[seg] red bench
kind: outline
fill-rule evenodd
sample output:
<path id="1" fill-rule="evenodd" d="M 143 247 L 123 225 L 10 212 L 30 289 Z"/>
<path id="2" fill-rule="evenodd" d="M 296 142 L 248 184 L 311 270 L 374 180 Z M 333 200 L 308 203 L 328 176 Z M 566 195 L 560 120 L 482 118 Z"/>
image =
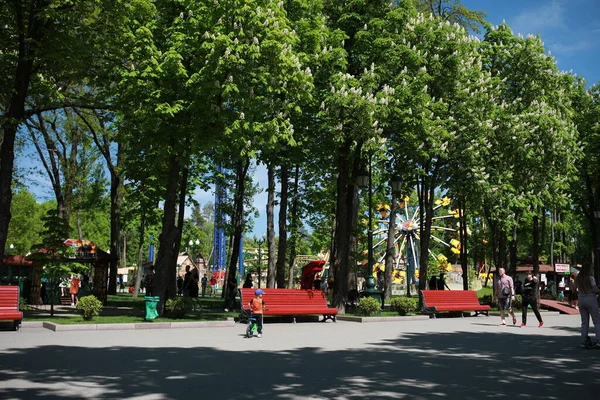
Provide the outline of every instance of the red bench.
<path id="1" fill-rule="evenodd" d="M 19 311 L 19 286 L 0 286 L 0 320 L 7 321 L 5 320 L 14 321 L 14 330 L 19 330 L 23 316 L 23 313 Z"/>
<path id="2" fill-rule="evenodd" d="M 471 290 L 423 290 L 419 292 L 422 297 L 423 312 L 432 315 L 434 319 L 438 312 L 469 311 L 475 311 L 476 315 L 480 313 L 484 313 L 488 315 L 490 309 L 490 305 L 480 305 L 476 292 Z"/>
<path id="3" fill-rule="evenodd" d="M 266 308 L 263 316 L 277 316 L 288 315 L 292 316 L 303 315 L 323 315 L 325 321 L 331 318 L 335 323 L 335 317 L 337 314 L 337 309 L 328 307 L 326 297 L 323 291 L 319 290 L 287 289 L 262 289 L 265 293 L 263 296 Z M 255 297 L 254 293 L 256 289 L 248 288 L 241 288 L 241 302 L 243 310 L 248 311 L 250 300 Z"/>

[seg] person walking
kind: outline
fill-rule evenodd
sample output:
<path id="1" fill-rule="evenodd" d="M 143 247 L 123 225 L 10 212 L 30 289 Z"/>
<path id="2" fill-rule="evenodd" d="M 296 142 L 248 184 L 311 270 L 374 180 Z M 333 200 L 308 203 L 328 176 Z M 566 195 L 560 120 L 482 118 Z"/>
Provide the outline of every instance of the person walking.
<path id="1" fill-rule="evenodd" d="M 568 285 L 569 291 L 569 295 L 568 297 L 570 306 L 578 310 L 578 298 L 577 289 L 575 283 L 575 275 L 576 274 L 572 273 L 569 278 Z"/>
<path id="2" fill-rule="evenodd" d="M 516 325 L 517 321 L 512 308 L 512 302 L 515 296 L 513 281 L 511 277 L 505 274 L 505 270 L 502 266 L 498 271 L 499 277 L 496 283 L 496 294 L 498 301 L 498 306 L 500 310 L 501 322 L 500 326 L 506 326 L 505 315 L 506 310 L 512 317 L 513 325 Z"/>
<path id="3" fill-rule="evenodd" d="M 600 294 L 600 289 L 598 289 L 595 279 L 591 275 L 591 264 L 585 262 L 575 280 L 575 285 L 578 292 L 579 310 L 581 318 L 581 326 L 582 348 L 589 348 L 600 349 L 600 313 L 597 295 Z M 589 331 L 589 322 L 590 316 L 595 326 L 595 342 L 592 342 L 588 335 Z"/>
<path id="4" fill-rule="evenodd" d="M 538 281 L 537 277 L 533 275 L 532 271 L 527 271 L 525 280 L 522 284 L 521 291 L 522 289 L 522 322 L 520 326 L 522 328 L 526 326 L 527 322 L 527 310 L 530 305 L 539 323 L 538 327 L 542 327 L 544 323 L 541 316 L 537 306 L 537 302 L 536 295 L 537 291 Z"/>
<path id="5" fill-rule="evenodd" d="M 206 290 L 207 286 L 208 279 L 207 278 L 205 273 L 201 279 L 201 296 L 204 297 L 205 297 Z"/>

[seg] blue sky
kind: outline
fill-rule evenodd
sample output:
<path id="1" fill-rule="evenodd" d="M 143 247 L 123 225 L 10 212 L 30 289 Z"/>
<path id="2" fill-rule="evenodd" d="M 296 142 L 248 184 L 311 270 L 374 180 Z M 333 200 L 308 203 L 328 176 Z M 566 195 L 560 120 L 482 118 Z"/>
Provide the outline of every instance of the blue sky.
<path id="1" fill-rule="evenodd" d="M 510 26 L 515 34 L 540 34 L 547 50 L 556 58 L 559 68 L 564 71 L 570 71 L 584 77 L 589 85 L 600 82 L 600 40 L 600 1 L 595 0 L 464 0 L 461 2 L 470 9 L 484 10 L 488 13 L 487 20 L 495 25 L 505 22 Z"/>
<path id="2" fill-rule="evenodd" d="M 462 3 L 470 9 L 485 10 L 488 14 L 487 20 L 496 25 L 506 21 L 516 34 L 540 34 L 548 51 L 555 57 L 561 70 L 570 71 L 584 77 L 590 85 L 600 81 L 600 41 L 596 38 L 600 37 L 600 0 L 463 0 Z M 265 208 L 267 196 L 265 191 L 254 197 L 254 204 L 261 216 L 255 220 L 252 234 L 259 236 L 266 232 L 266 216 Z M 53 197 L 46 176 L 36 177 L 29 175 L 33 182 L 30 188 L 41 201 Z M 253 178 L 265 190 L 267 181 L 265 167 L 260 165 L 254 171 Z M 214 200 L 214 194 L 210 192 L 196 192 L 195 198 L 202 204 Z M 35 162 L 37 155 L 29 159 L 18 159 L 19 166 L 28 166 Z"/>

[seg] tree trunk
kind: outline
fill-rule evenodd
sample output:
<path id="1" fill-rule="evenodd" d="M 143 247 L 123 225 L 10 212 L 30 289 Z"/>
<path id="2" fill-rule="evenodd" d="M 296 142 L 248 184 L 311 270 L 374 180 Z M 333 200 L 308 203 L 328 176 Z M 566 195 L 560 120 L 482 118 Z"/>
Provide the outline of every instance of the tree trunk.
<path id="1" fill-rule="evenodd" d="M 468 250 L 467 220 L 466 213 L 466 200 L 459 200 L 459 219 L 460 223 L 459 232 L 460 244 L 461 242 L 460 255 L 461 265 L 463 281 L 463 290 L 469 290 L 469 271 L 467 254 Z"/>
<path id="2" fill-rule="evenodd" d="M 133 298 L 136 299 L 138 295 L 140 289 L 143 272 L 143 251 L 145 239 L 145 226 L 146 220 L 145 214 L 145 210 L 142 206 L 140 221 L 140 226 L 139 233 L 140 233 L 138 249 L 137 254 L 137 274 L 134 287 L 134 291 Z"/>
<path id="3" fill-rule="evenodd" d="M 287 165 L 281 165 L 281 186 L 279 218 L 279 237 L 277 253 L 276 272 L 276 280 L 278 288 L 285 288 L 285 260 L 287 244 L 287 218 L 288 196 L 288 169 Z"/>
<path id="4" fill-rule="evenodd" d="M 517 261 L 518 251 L 518 227 L 520 219 L 521 212 L 517 212 L 515 218 L 515 222 L 513 226 L 512 237 L 509 246 L 509 258 L 510 256 L 509 269 L 508 274 L 513 277 L 516 275 L 517 267 L 518 259 Z"/>
<path id="5" fill-rule="evenodd" d="M 418 189 L 419 193 L 419 205 L 422 217 L 421 218 L 422 222 L 419 229 L 420 239 L 419 270 L 419 290 L 425 290 L 428 279 L 429 245 L 429 240 L 431 233 L 431 225 L 432 225 L 435 183 L 430 175 L 426 177 L 421 177 Z M 413 277 L 407 273 L 407 288 L 408 288 Z"/>
<path id="6" fill-rule="evenodd" d="M 233 241 L 231 257 L 228 264 L 227 278 L 226 283 L 231 282 L 236 280 L 236 276 L 238 257 L 238 250 L 242 239 L 244 218 L 243 217 L 243 212 L 245 192 L 245 183 L 249 165 L 249 159 L 247 158 L 238 160 L 236 168 L 236 185 L 234 199 L 234 208 L 232 220 L 233 232 Z M 235 289 L 227 284 L 227 291 Z M 225 297 L 226 298 L 229 296 L 228 292 Z"/>
<path id="7" fill-rule="evenodd" d="M 337 165 L 337 169 L 338 175 L 337 180 L 336 199 L 336 224 L 330 274 L 330 281 L 333 280 L 333 287 L 329 289 L 333 291 L 333 306 L 337 308 L 341 314 L 345 314 L 345 305 L 347 297 L 347 281 L 350 258 L 350 236 L 353 231 L 351 224 L 353 212 L 358 212 L 353 209 L 352 204 L 353 196 L 349 197 L 349 193 L 356 191 L 356 187 L 351 179 L 355 177 L 351 172 L 351 165 L 355 165 L 355 161 L 350 154 L 351 146 L 351 141 L 347 140 L 344 145 L 340 150 Z"/>
<path id="8" fill-rule="evenodd" d="M 117 289 L 116 284 L 116 279 L 121 252 L 120 241 L 121 228 L 120 221 L 121 216 L 120 207 L 123 195 L 123 185 L 122 180 L 118 174 L 111 168 L 111 190 L 110 199 L 111 203 L 110 218 L 111 229 L 110 248 L 109 275 L 109 283 L 108 294 L 116 294 Z M 119 144 L 119 150 L 122 148 Z"/>
<path id="9" fill-rule="evenodd" d="M 535 214 L 532 221 L 532 253 L 533 273 L 535 277 L 539 272 L 539 217 L 537 208 L 534 210 Z"/>
<path id="10" fill-rule="evenodd" d="M 507 263 L 506 255 L 507 251 L 507 237 L 506 232 L 502 229 L 499 230 L 498 247 L 498 263 L 497 268 L 502 267 L 506 267 Z"/>
<path id="11" fill-rule="evenodd" d="M 0 146 L 0 268 L 3 267 L 4 253 L 11 216 L 12 188 L 12 183 L 14 163 L 14 153 L 17 130 L 25 118 L 25 102 L 28 94 L 37 44 L 43 24 L 43 16 L 39 16 L 38 9 L 33 6 L 28 16 L 22 2 L 15 2 L 16 14 L 16 22 L 19 29 L 18 38 L 19 46 L 15 71 L 9 75 L 14 76 L 8 108 L 0 120 L 0 130 L 2 134 L 2 140 Z"/>
<path id="12" fill-rule="evenodd" d="M 392 297 L 392 287 L 395 253 L 394 255 L 395 245 L 395 223 L 397 210 L 398 208 L 396 195 L 392 190 L 391 201 L 391 208 L 389 218 L 388 233 L 385 257 L 385 288 L 384 290 L 385 300 L 390 301 Z"/>
<path id="13" fill-rule="evenodd" d="M 182 168 L 176 154 L 169 157 L 169 172 L 167 185 L 163 209 L 162 230 L 159 237 L 159 249 L 155 265 L 154 292 L 154 296 L 160 296 L 160 301 L 157 307 L 158 310 L 162 310 L 167 299 L 174 296 L 176 292 L 175 285 L 171 286 L 170 283 L 174 281 L 174 275 L 171 280 L 170 274 L 174 274 L 178 248 L 177 241 L 179 237 L 178 230 L 176 223 L 180 176 Z"/>
<path id="14" fill-rule="evenodd" d="M 297 164 L 295 168 L 294 187 L 294 193 L 292 201 L 291 214 L 290 218 L 291 222 L 290 249 L 289 267 L 288 288 L 293 288 L 294 284 L 293 277 L 294 279 L 294 266 L 297 249 L 299 219 L 298 214 L 299 192 L 299 172 L 300 170 Z"/>
<path id="15" fill-rule="evenodd" d="M 268 185 L 267 192 L 268 196 L 266 208 L 267 226 L 267 288 L 275 288 L 275 283 L 276 272 L 275 269 L 275 244 L 274 221 L 275 188 L 275 175 L 273 163 L 269 162 L 267 165 L 268 181 Z"/>

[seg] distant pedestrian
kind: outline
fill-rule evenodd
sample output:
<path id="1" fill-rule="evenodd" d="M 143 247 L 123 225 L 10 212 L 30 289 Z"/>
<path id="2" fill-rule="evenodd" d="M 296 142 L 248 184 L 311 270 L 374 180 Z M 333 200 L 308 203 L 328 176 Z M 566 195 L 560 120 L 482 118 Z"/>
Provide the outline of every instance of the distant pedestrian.
<path id="1" fill-rule="evenodd" d="M 69 292 L 71 296 L 71 306 L 75 306 L 78 301 L 78 294 L 80 286 L 80 279 L 78 276 L 72 275 L 69 284 Z"/>
<path id="2" fill-rule="evenodd" d="M 189 286 L 190 297 L 195 298 L 193 299 L 198 299 L 199 295 L 199 272 L 197 268 L 193 268 L 191 272 L 191 280 Z"/>
<path id="3" fill-rule="evenodd" d="M 146 296 L 154 296 L 154 279 L 155 275 L 154 266 L 150 266 L 148 271 L 145 275 L 144 283 L 146 290 Z"/>
<path id="4" fill-rule="evenodd" d="M 527 314 L 528 306 L 532 306 L 531 307 L 539 323 L 538 327 L 542 327 L 544 323 L 537 307 L 537 287 L 538 281 L 537 277 L 533 275 L 532 271 L 527 271 L 525 280 L 522 285 L 522 321 L 521 328 L 525 327 L 527 322 Z"/>
<path id="5" fill-rule="evenodd" d="M 569 302 L 570 306 L 576 308 L 574 309 L 579 309 L 578 306 L 578 297 L 577 288 L 575 282 L 575 278 L 576 274 L 572 273 L 569 278 L 568 284 L 569 292 Z"/>
<path id="6" fill-rule="evenodd" d="M 251 274 L 247 274 L 245 280 L 244 285 L 243 283 L 243 288 L 252 288 L 253 286 L 252 278 Z"/>
<path id="7" fill-rule="evenodd" d="M 434 274 L 434 276 L 431 276 L 428 282 L 429 291 L 430 290 L 437 290 L 437 278 Z"/>
<path id="8" fill-rule="evenodd" d="M 124 279 L 122 273 L 119 277 L 119 286 L 120 292 L 124 293 L 125 291 L 125 284 Z"/>
<path id="9" fill-rule="evenodd" d="M 595 279 L 591 275 L 591 265 L 588 263 L 584 263 L 575 281 L 576 287 L 578 292 L 579 308 L 581 319 L 581 324 L 582 348 L 589 348 L 600 349 L 600 313 L 597 295 L 600 294 L 600 289 L 598 289 Z M 595 326 L 595 342 L 592 342 L 588 335 L 589 331 L 589 322 L 590 316 Z"/>
<path id="10" fill-rule="evenodd" d="M 208 278 L 207 280 L 206 274 L 204 274 L 201 280 L 201 288 L 202 292 L 201 296 L 204 297 L 205 297 L 206 290 L 207 286 Z"/>
<path id="11" fill-rule="evenodd" d="M 211 278 L 210 282 L 211 288 L 211 295 L 212 297 L 216 296 L 217 288 L 217 278 L 213 275 Z"/>
<path id="12" fill-rule="evenodd" d="M 183 281 L 183 296 L 186 297 L 190 297 L 190 290 L 192 277 L 192 273 L 190 271 L 190 267 L 188 264 L 185 268 L 185 273 Z"/>
<path id="13" fill-rule="evenodd" d="M 437 281 L 437 290 L 445 290 L 445 288 L 449 288 L 446 283 L 445 280 L 445 274 L 441 272 Z"/>
<path id="14" fill-rule="evenodd" d="M 499 277 L 496 283 L 496 294 L 498 301 L 498 306 L 500 310 L 501 322 L 500 326 L 506 326 L 505 315 L 506 310 L 512 317 L 513 325 L 516 325 L 517 321 L 514 314 L 512 307 L 512 302 L 515 296 L 514 287 L 513 281 L 511 277 L 505 274 L 505 269 L 501 267 L 498 271 Z"/>
<path id="15" fill-rule="evenodd" d="M 178 274 L 177 279 L 177 294 L 178 296 L 182 296 L 183 292 L 183 279 L 180 274 L 179 276 Z"/>

